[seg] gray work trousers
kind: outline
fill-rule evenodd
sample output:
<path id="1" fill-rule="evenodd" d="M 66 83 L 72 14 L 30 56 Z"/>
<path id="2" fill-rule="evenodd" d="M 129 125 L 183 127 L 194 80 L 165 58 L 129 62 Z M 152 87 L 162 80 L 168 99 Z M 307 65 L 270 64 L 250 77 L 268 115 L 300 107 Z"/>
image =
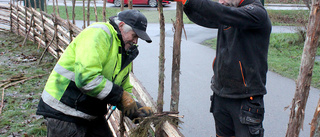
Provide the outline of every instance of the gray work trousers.
<path id="1" fill-rule="evenodd" d="M 107 121 L 102 117 L 103 118 L 98 118 L 98 119 L 88 123 L 89 124 L 78 124 L 70 122 L 62 121 L 57 119 L 51 118 L 46 118 L 47 122 L 47 137 L 113 137 L 112 133 L 109 128 Z"/>

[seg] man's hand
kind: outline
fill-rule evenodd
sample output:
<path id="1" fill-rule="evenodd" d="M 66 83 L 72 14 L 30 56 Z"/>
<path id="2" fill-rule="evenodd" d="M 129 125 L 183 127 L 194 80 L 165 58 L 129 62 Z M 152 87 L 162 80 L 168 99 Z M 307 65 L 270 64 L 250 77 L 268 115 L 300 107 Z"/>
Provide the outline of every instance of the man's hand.
<path id="1" fill-rule="evenodd" d="M 189 1 L 187 0 L 167 0 L 170 1 L 182 2 L 183 6 L 184 5 Z"/>
<path id="2" fill-rule="evenodd" d="M 122 110 L 126 116 L 130 116 L 131 115 L 137 111 L 137 106 L 135 101 L 132 97 L 127 91 L 123 91 L 123 94 L 121 100 L 120 107 L 117 108 L 120 108 L 121 112 Z"/>

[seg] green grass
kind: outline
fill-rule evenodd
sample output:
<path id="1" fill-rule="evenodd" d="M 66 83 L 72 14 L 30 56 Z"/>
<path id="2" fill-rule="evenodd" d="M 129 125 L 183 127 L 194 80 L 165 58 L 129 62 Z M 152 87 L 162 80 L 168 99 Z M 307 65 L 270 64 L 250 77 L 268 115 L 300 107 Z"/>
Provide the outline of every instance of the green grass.
<path id="1" fill-rule="evenodd" d="M 307 10 L 268 10 L 268 13 L 273 26 L 302 26 L 307 24 L 308 16 L 309 18 L 309 11 Z"/>
<path id="2" fill-rule="evenodd" d="M 293 79 L 297 79 L 299 72 L 304 43 L 304 42 L 300 40 L 300 38 L 298 34 L 278 33 L 274 33 L 276 34 L 271 34 L 270 41 L 268 56 L 268 60 L 269 70 L 277 73 L 283 76 Z M 315 62 L 313 72 L 311 85 L 316 88 L 320 89 L 320 62 Z M 214 49 L 216 48 L 216 38 L 205 41 L 202 44 L 209 46 Z M 318 49 L 317 53 L 318 57 L 320 55 L 320 51 Z"/>
<path id="3" fill-rule="evenodd" d="M 145 15 L 148 20 L 149 23 L 158 23 L 159 21 L 159 14 L 157 10 L 151 9 L 152 10 L 144 9 L 137 9 Z M 171 19 L 175 21 L 176 10 L 165 10 L 164 12 L 165 22 L 168 23 L 172 23 Z M 109 17 L 117 15 L 117 13 L 121 11 L 120 8 L 107 8 L 106 11 L 106 15 L 107 21 Z M 83 20 L 83 8 L 81 7 L 75 7 L 75 13 L 77 13 L 75 16 L 75 20 Z M 59 14 L 61 18 L 66 19 L 67 19 L 66 11 L 64 6 L 59 6 Z M 101 7 L 97 7 L 97 13 L 98 21 L 103 21 L 103 13 L 102 15 L 103 8 Z M 93 7 L 90 7 L 90 20 L 92 21 L 96 21 L 96 19 L 94 9 Z M 72 7 L 67 7 L 69 18 L 71 21 L 72 17 Z M 52 6 L 47 6 L 47 10 L 49 14 L 53 14 L 53 10 Z M 187 24 L 193 23 L 186 17 L 186 15 L 185 14 L 184 17 L 184 23 Z M 85 20 L 87 20 L 87 8 L 85 8 Z"/>
<path id="4" fill-rule="evenodd" d="M 48 75 L 45 76 L 28 80 L 22 83 L 15 85 L 4 90 L 4 106 L 2 110 L 2 114 L 0 116 L 0 137 L 15 136 L 46 136 L 46 126 L 44 125 L 44 121 L 42 117 L 35 114 L 38 103 L 45 83 Z M 37 65 L 37 61 L 31 62 L 23 62 L 19 61 L 19 57 L 24 56 L 40 57 L 43 49 L 38 49 L 36 45 L 32 42 L 28 41 L 25 46 L 21 45 L 24 38 L 8 32 L 4 32 L 0 31 L 0 54 L 1 52 L 0 61 L 1 62 L 0 69 L 0 81 L 5 80 L 19 74 L 23 74 L 23 76 L 28 77 L 34 76 L 42 74 L 49 74 L 51 71 L 56 61 L 48 52 L 45 56 L 39 66 Z M 5 82 L 0 82 L 1 85 Z M 2 92 L 3 85 L 1 88 L 1 92 Z M 2 97 L 1 93 L 0 96 Z"/>
<path id="5" fill-rule="evenodd" d="M 305 10 L 295 10 L 291 11 L 287 10 L 268 10 L 268 13 L 273 25 L 280 26 L 300 26 L 307 23 L 306 20 L 307 20 L 309 15 L 309 11 Z M 157 10 L 151 9 L 152 10 L 144 9 L 137 9 L 139 10 L 145 15 L 148 20 L 149 23 L 158 23 L 159 21 L 159 14 Z M 164 10 L 164 15 L 166 24 L 167 23 L 172 23 L 172 19 L 173 20 L 175 21 L 176 17 L 176 11 L 174 10 Z M 121 11 L 120 8 L 107 8 L 106 11 L 106 17 L 107 19 L 112 16 L 114 16 L 119 12 Z M 83 8 L 81 7 L 75 7 L 75 13 L 77 13 L 75 16 L 75 20 L 83 20 Z M 64 19 L 67 19 L 66 11 L 64 6 L 59 6 L 59 9 L 60 17 Z M 102 7 L 97 7 L 97 13 L 98 21 L 103 21 Z M 91 21 L 95 21 L 96 19 L 93 7 L 90 7 L 90 19 Z M 184 13 L 183 19 L 185 24 L 192 24 L 192 22 L 188 19 L 186 15 Z M 67 7 L 69 18 L 71 21 L 72 17 L 72 7 Z M 53 13 L 53 9 L 52 6 L 48 6 L 47 9 L 49 14 Z M 87 20 L 87 8 L 85 8 L 85 20 Z"/>

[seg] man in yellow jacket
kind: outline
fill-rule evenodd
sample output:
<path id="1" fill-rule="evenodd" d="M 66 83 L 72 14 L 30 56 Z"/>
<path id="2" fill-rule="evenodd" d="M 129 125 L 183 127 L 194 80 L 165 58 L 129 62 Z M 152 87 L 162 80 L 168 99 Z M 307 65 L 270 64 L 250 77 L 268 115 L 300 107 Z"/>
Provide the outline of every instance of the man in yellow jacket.
<path id="1" fill-rule="evenodd" d="M 146 116 L 151 114 L 151 107 L 142 107 L 138 108 L 137 104 L 132 95 L 132 86 L 130 83 L 129 74 L 131 70 L 132 62 L 138 54 L 137 46 L 138 38 L 147 41 L 148 43 L 152 42 L 146 31 L 147 25 L 147 19 L 143 14 L 136 10 L 127 10 L 119 13 L 117 16 L 111 17 L 109 21 L 105 23 L 94 23 L 80 33 L 69 45 L 55 66 L 48 79 L 38 106 L 37 114 L 44 116 L 47 121 L 47 136 L 112 136 L 104 115 L 108 112 L 107 108 L 107 104 L 116 106 L 122 111 L 124 111 L 125 115 L 131 117 L 135 113 L 140 112 Z"/>

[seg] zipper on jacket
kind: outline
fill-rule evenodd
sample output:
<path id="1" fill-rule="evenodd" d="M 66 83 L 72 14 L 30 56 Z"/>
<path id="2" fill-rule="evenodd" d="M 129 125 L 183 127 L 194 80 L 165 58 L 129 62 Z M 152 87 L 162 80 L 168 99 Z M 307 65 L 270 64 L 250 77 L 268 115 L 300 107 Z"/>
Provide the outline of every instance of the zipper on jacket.
<path id="1" fill-rule="evenodd" d="M 239 61 L 240 68 L 243 81 L 245 88 L 247 86 L 245 80 L 242 67 L 241 61 Z"/>
<path id="2" fill-rule="evenodd" d="M 214 66 L 216 59 L 216 57 L 215 57 L 212 64 L 212 68 L 214 71 Z"/>

